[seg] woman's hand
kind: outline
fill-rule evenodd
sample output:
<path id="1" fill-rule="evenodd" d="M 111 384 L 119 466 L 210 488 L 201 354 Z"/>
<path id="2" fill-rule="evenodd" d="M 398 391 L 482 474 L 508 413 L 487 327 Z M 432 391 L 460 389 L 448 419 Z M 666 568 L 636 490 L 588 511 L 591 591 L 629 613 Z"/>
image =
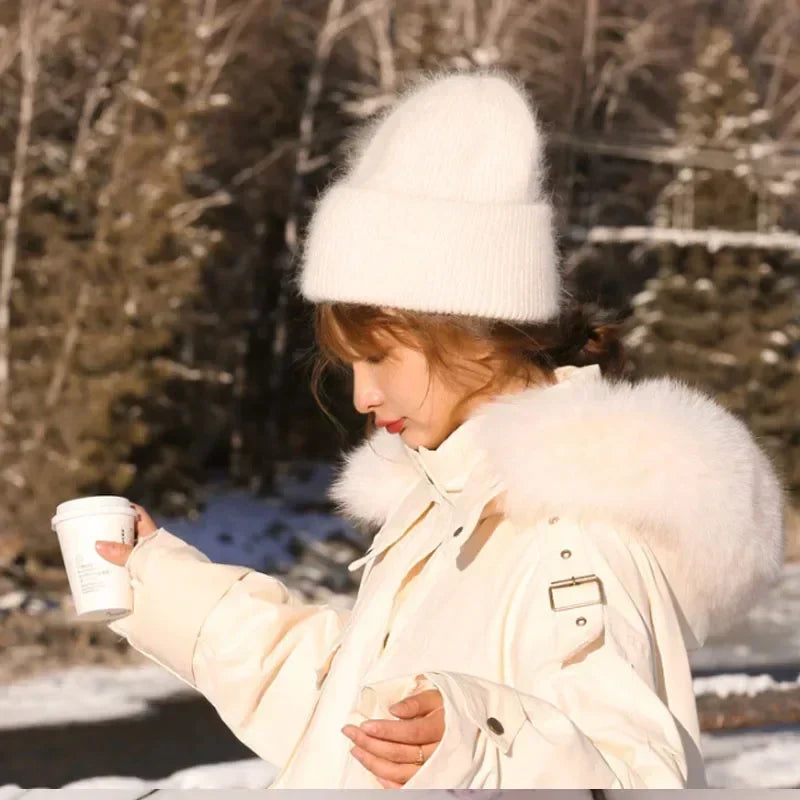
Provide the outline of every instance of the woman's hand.
<path id="1" fill-rule="evenodd" d="M 443 737 L 445 728 L 443 702 L 439 690 L 431 689 L 412 696 L 390 707 L 390 711 L 402 720 L 367 720 L 359 726 L 347 725 L 341 731 L 356 744 L 350 751 L 367 769 L 375 775 L 384 788 L 399 788 L 416 774 L 421 765 L 418 760 L 420 749 L 426 762 Z"/>
<path id="2" fill-rule="evenodd" d="M 124 566 L 133 548 L 133 545 L 127 545 L 117 542 L 98 540 L 95 546 L 98 553 L 106 560 L 118 566 Z M 135 521 L 135 538 L 140 539 L 151 535 L 157 530 L 157 526 L 144 508 L 135 503 L 130 503 L 137 513 Z"/>

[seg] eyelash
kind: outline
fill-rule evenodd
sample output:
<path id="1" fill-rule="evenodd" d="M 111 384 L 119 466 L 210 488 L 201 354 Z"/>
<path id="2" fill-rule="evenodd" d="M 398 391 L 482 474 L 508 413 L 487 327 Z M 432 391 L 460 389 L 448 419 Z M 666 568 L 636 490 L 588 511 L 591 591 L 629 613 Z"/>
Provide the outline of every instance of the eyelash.
<path id="1" fill-rule="evenodd" d="M 383 355 L 379 356 L 371 356 L 366 359 L 367 362 L 373 364 L 378 364 L 386 357 Z"/>

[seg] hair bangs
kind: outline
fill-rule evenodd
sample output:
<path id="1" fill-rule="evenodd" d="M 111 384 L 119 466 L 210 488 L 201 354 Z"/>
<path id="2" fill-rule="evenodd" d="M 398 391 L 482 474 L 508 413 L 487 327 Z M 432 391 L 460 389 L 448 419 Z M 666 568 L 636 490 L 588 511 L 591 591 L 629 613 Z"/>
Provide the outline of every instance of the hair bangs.
<path id="1" fill-rule="evenodd" d="M 379 355 L 389 346 L 389 340 L 407 341 L 408 337 L 404 335 L 405 324 L 402 315 L 391 314 L 379 308 L 372 306 L 343 303 L 320 303 L 316 310 L 316 339 L 322 354 L 331 362 L 341 367 L 352 361 Z"/>

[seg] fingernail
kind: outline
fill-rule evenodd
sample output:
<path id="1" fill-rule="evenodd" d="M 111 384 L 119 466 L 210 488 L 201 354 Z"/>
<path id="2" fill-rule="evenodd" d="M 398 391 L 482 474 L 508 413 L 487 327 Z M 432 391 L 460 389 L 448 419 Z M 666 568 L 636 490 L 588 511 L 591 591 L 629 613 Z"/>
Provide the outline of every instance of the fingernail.
<path id="1" fill-rule="evenodd" d="M 366 732 L 372 734 L 376 733 L 378 729 L 376 723 L 372 722 L 363 722 L 360 727 Z"/>

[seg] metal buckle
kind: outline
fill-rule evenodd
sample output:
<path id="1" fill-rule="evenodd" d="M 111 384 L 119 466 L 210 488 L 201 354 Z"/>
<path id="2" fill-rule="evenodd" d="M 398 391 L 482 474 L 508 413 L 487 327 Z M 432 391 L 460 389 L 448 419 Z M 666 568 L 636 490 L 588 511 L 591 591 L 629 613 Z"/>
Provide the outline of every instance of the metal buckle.
<path id="1" fill-rule="evenodd" d="M 603 602 L 603 594 L 602 583 L 596 575 L 590 574 L 552 582 L 549 586 L 548 591 L 551 609 L 555 611 L 573 609 Z M 587 601 L 556 607 L 553 591 L 555 589 L 564 588 L 588 584 L 589 583 L 596 583 L 598 588 L 599 600 L 595 600 Z"/>

